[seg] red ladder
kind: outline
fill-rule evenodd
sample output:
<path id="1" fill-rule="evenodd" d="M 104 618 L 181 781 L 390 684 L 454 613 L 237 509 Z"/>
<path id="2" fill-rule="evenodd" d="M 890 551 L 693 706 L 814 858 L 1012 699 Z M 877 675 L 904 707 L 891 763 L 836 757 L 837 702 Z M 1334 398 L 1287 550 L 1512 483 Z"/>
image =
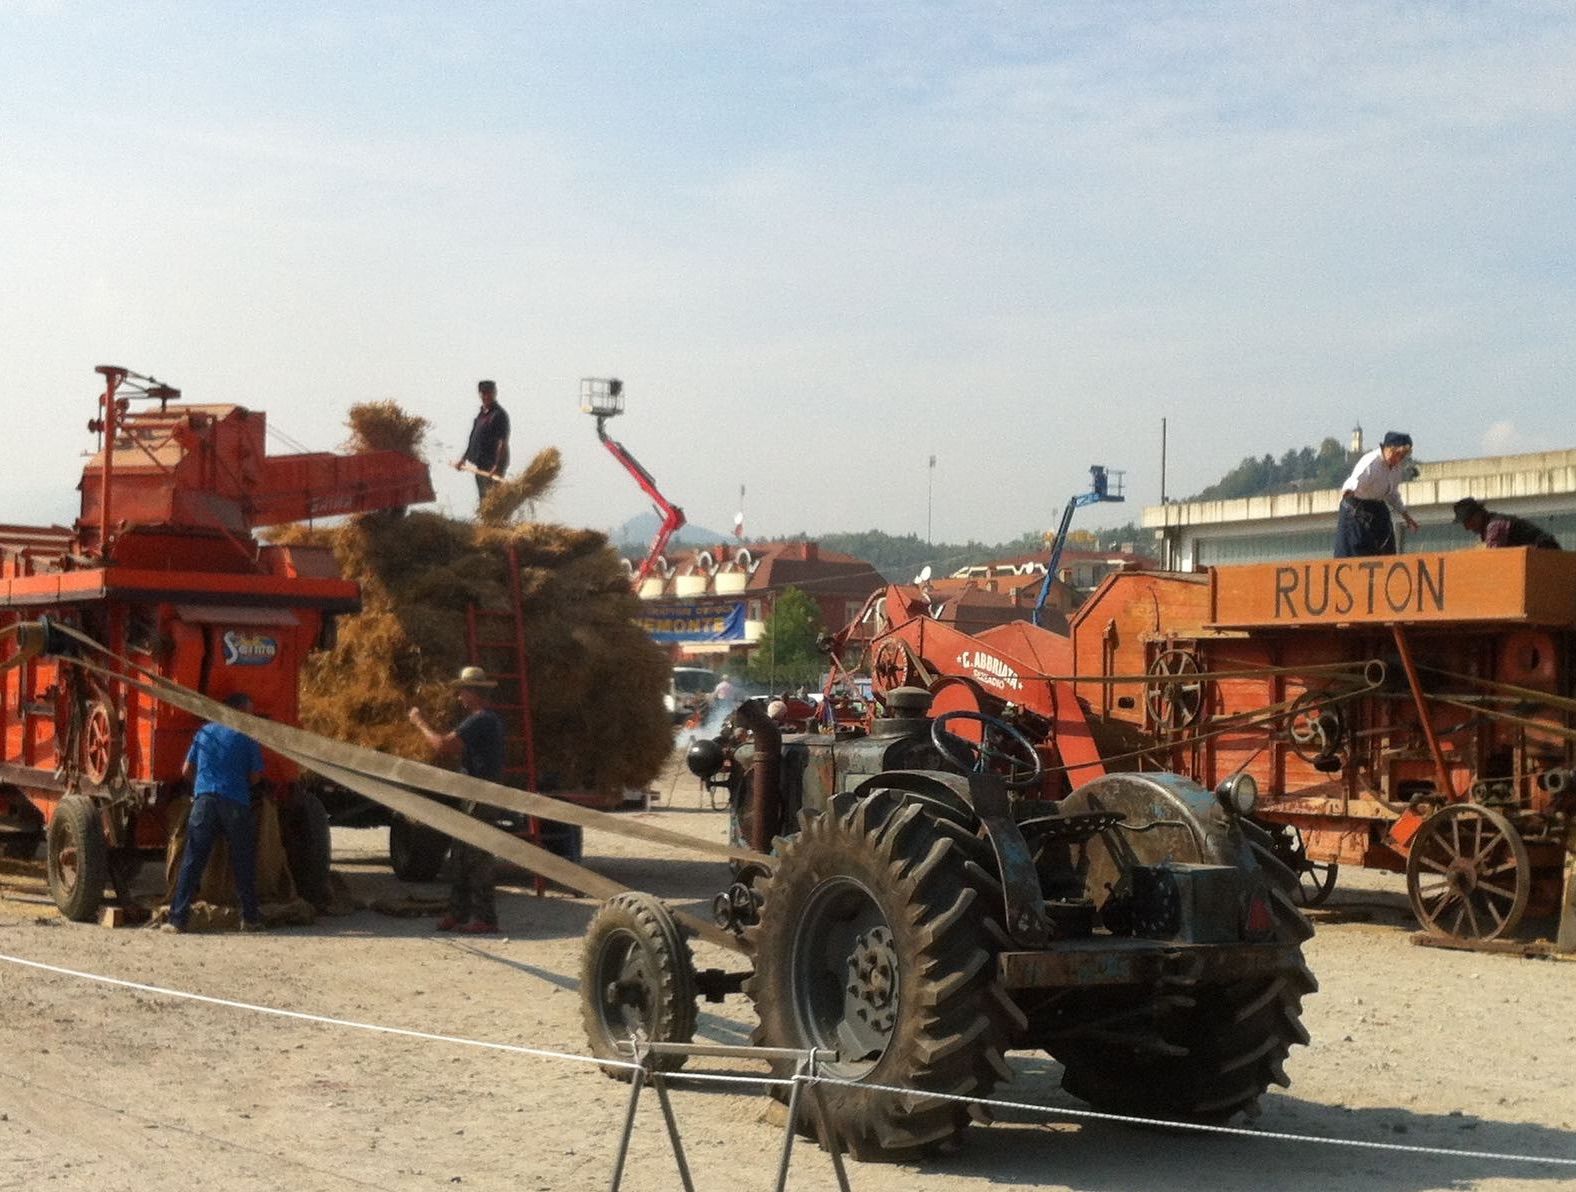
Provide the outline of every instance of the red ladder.
<path id="1" fill-rule="evenodd" d="M 518 733 L 508 733 L 503 784 L 536 792 L 538 780 L 520 574 L 516 549 L 512 542 L 507 549 L 508 577 L 508 607 L 504 609 L 483 609 L 474 604 L 467 605 L 467 649 L 471 664 L 483 667 L 499 684 L 492 705 L 508 726 L 511 719 L 518 725 Z M 527 818 L 527 837 L 533 844 L 542 845 L 541 822 L 533 816 Z M 533 875 L 533 890 L 539 895 L 545 891 L 548 881 L 539 875 Z"/>

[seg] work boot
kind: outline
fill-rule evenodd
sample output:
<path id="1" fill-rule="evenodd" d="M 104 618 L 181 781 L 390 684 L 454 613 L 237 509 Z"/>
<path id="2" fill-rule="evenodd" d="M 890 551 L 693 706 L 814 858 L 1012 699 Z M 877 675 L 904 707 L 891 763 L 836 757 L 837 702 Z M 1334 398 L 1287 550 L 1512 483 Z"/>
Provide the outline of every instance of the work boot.
<path id="1" fill-rule="evenodd" d="M 453 915 L 445 915 L 436 923 L 436 930 L 442 932 L 453 932 L 460 929 L 465 921 Z"/>
<path id="2" fill-rule="evenodd" d="M 473 920 L 456 928 L 459 933 L 468 935 L 499 934 L 498 925 L 480 920 Z"/>
<path id="3" fill-rule="evenodd" d="M 187 929 L 184 924 L 180 924 L 173 921 L 167 921 L 159 926 L 158 930 L 164 933 L 178 934 L 179 933 L 185 933 Z"/>

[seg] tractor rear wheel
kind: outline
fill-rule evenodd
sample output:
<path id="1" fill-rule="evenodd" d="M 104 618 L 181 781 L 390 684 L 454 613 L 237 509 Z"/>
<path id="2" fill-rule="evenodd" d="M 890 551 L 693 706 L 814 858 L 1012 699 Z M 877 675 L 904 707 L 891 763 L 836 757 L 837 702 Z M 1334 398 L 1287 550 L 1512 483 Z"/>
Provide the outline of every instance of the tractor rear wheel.
<path id="1" fill-rule="evenodd" d="M 451 840 L 441 832 L 396 814 L 390 822 L 389 833 L 389 851 L 391 867 L 397 879 L 407 882 L 426 882 L 436 878 L 448 853 Z"/>
<path id="2" fill-rule="evenodd" d="M 607 900 L 589 923 L 579 976 L 582 1019 L 593 1054 L 601 1059 L 630 1061 L 631 1055 L 619 1051 L 618 1044 L 640 1037 L 649 1042 L 687 1043 L 692 1039 L 697 1019 L 697 985 L 691 950 L 681 927 L 663 902 L 646 892 L 626 891 Z M 684 1056 L 656 1056 L 653 1066 L 660 1071 L 675 1071 L 684 1064 Z M 633 1069 L 606 1065 L 602 1071 L 616 1079 L 630 1080 Z"/>
<path id="3" fill-rule="evenodd" d="M 957 1137 L 971 1120 L 964 1102 L 925 1097 L 926 1091 L 980 1098 L 1011 1073 L 1003 1054 L 1023 1017 L 996 978 L 991 939 L 1003 937 L 995 906 L 971 868 L 989 882 L 989 848 L 955 824 L 942 822 L 891 791 L 879 791 L 862 798 L 842 793 L 822 815 L 801 814 L 799 832 L 783 842 L 769 882 L 764 883 L 760 922 L 748 932 L 756 969 L 744 986 L 761 1020 L 753 1041 L 762 1046 L 836 1051 L 838 1059 L 821 1067 L 822 1074 L 850 1083 L 822 1084 L 829 1122 L 842 1149 L 863 1160 L 912 1159 Z M 918 1090 L 903 1097 L 866 1087 L 866 1083 Z M 792 1076 L 793 1061 L 775 1061 L 774 1076 Z"/>
<path id="4" fill-rule="evenodd" d="M 1252 1112 L 1260 1095 L 1272 1084 L 1289 1086 L 1283 1065 L 1291 1047 L 1309 1042 L 1301 1018 L 1303 997 L 1317 989 L 1317 983 L 1303 959 L 1300 946 L 1315 930 L 1294 899 L 1297 875 L 1278 860 L 1270 833 L 1245 819 L 1228 829 L 1211 823 L 1207 816 L 1190 816 L 1202 842 L 1193 855 L 1179 851 L 1173 859 L 1235 864 L 1268 902 L 1276 941 L 1289 947 L 1283 967 L 1271 977 L 1202 984 L 1179 979 L 1120 1004 L 1112 1000 L 1097 1007 L 1098 1029 L 1070 1029 L 1064 1039 L 1048 1041 L 1048 1051 L 1064 1065 L 1063 1088 L 1103 1112 L 1172 1120 L 1221 1123 L 1241 1111 Z M 1097 801 L 1106 810 L 1138 809 L 1126 800 L 1144 795 L 1141 778 L 1123 775 L 1099 780 L 1082 789 L 1112 794 Z M 1161 858 L 1137 855 L 1134 860 L 1150 864 Z M 1186 804 L 1179 799 L 1172 807 L 1185 815 Z M 1137 851 L 1160 845 L 1132 844 Z"/>
<path id="5" fill-rule="evenodd" d="M 62 914 L 73 921 L 89 921 L 95 916 L 101 904 L 108 875 L 108 852 L 97 809 L 88 797 L 78 794 L 65 795 L 56 807 L 47 829 L 47 877 L 51 895 Z"/>

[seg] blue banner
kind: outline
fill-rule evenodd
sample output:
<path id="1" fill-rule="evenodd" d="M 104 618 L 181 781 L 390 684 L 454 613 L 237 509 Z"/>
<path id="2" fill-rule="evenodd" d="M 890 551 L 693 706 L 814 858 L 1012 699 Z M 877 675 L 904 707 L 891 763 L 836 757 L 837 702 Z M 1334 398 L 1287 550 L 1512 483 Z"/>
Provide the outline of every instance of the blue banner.
<path id="1" fill-rule="evenodd" d="M 743 601 L 724 605 L 671 605 L 643 606 L 640 621 L 643 628 L 654 641 L 661 643 L 732 641 L 745 641 L 746 608 Z"/>

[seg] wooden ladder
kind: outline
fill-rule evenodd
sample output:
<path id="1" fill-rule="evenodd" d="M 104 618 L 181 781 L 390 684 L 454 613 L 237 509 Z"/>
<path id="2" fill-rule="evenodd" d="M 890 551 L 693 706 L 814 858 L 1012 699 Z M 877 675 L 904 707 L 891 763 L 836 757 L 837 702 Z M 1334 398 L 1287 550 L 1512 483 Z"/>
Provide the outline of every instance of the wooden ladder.
<path id="1" fill-rule="evenodd" d="M 501 609 L 482 608 L 470 603 L 467 607 L 467 651 L 471 664 L 483 667 L 499 684 L 491 705 L 504 721 L 507 734 L 503 784 L 534 792 L 538 789 L 538 779 L 519 562 L 514 544 L 507 547 L 508 581 L 508 607 Z M 527 817 L 527 839 L 540 847 L 543 829 L 537 817 Z M 538 896 L 546 890 L 547 880 L 533 873 L 533 889 Z"/>

